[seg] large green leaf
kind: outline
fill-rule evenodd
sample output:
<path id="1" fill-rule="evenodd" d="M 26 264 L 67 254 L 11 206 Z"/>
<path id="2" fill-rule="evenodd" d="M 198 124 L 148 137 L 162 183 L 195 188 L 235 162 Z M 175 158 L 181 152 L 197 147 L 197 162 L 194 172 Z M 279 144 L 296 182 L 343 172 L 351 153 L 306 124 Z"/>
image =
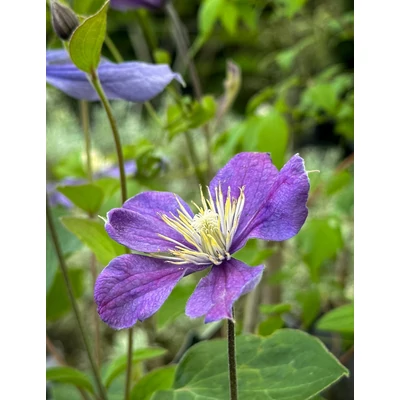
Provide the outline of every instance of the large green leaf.
<path id="1" fill-rule="evenodd" d="M 74 0 L 73 3 L 73 7 L 74 11 L 78 14 L 87 15 L 94 13 L 103 5 L 104 1 L 105 0 Z"/>
<path id="2" fill-rule="evenodd" d="M 153 393 L 159 390 L 163 390 L 172 388 L 174 380 L 176 365 L 172 365 L 153 370 L 136 383 L 131 392 L 131 400 L 150 400 Z"/>
<path id="3" fill-rule="evenodd" d="M 65 227 L 74 234 L 86 245 L 92 250 L 101 264 L 106 265 L 114 258 L 125 253 L 124 247 L 115 242 L 109 237 L 104 228 L 104 224 L 100 222 L 95 221 L 84 218 L 72 217 L 65 217 L 60 219 Z"/>
<path id="4" fill-rule="evenodd" d="M 66 214 L 65 210 L 58 208 L 52 208 L 51 210 L 55 227 L 63 254 L 65 257 L 77 250 L 81 247 L 79 240 L 62 226 L 59 220 L 61 216 Z M 50 233 L 49 229 L 47 227 L 46 234 L 46 293 L 50 290 L 56 275 L 58 268 L 58 260 Z"/>
<path id="5" fill-rule="evenodd" d="M 64 279 L 60 270 L 56 275 L 53 283 L 46 297 L 46 320 L 53 321 L 63 316 L 71 309 L 71 305 Z M 79 298 L 83 295 L 84 289 L 84 280 L 83 282 L 84 273 L 83 269 L 68 269 L 68 275 L 71 283 L 72 289 L 75 299 Z"/>
<path id="6" fill-rule="evenodd" d="M 69 51 L 71 59 L 78 68 L 85 72 L 90 73 L 96 70 L 100 62 L 101 55 L 101 51 L 106 34 L 107 12 L 109 4 L 109 0 L 108 0 L 98 12 L 92 16 L 87 18 L 73 33 L 69 42 Z"/>
<path id="7" fill-rule="evenodd" d="M 317 321 L 316 327 L 321 330 L 342 333 L 354 333 L 354 304 L 349 304 L 337 308 L 327 313 Z"/>
<path id="8" fill-rule="evenodd" d="M 237 341 L 237 368 L 239 395 L 240 400 L 306 400 L 312 398 L 344 376 L 348 376 L 348 370 L 338 362 L 318 339 L 301 331 L 286 329 L 277 331 L 267 338 L 262 338 L 254 336 L 238 336 Z M 202 342 L 189 349 L 179 364 L 176 372 L 174 390 L 160 391 L 153 396 L 151 400 L 209 400 L 213 399 L 224 400 L 229 400 L 229 381 L 227 365 L 227 345 L 226 340 L 214 340 L 206 342 Z"/>
<path id="9" fill-rule="evenodd" d="M 60 186 L 56 189 L 70 200 L 78 207 L 87 212 L 91 214 L 97 213 L 101 206 L 104 198 L 104 194 L 102 189 L 98 186 L 93 184 L 84 184 L 80 185 Z"/>
<path id="10" fill-rule="evenodd" d="M 112 361 L 109 365 L 104 374 L 103 379 L 105 386 L 109 387 L 114 380 L 116 378 L 122 373 L 126 370 L 127 364 L 127 355 L 123 354 Z M 165 354 L 168 350 L 158 347 L 154 347 L 150 348 L 144 348 L 135 350 L 132 359 L 133 363 L 135 363 L 159 357 Z"/>
<path id="11" fill-rule="evenodd" d="M 86 390 L 94 394 L 94 390 L 91 382 L 87 376 L 82 372 L 73 368 L 69 367 L 54 367 L 46 369 L 46 380 L 57 382 L 68 383 Z"/>

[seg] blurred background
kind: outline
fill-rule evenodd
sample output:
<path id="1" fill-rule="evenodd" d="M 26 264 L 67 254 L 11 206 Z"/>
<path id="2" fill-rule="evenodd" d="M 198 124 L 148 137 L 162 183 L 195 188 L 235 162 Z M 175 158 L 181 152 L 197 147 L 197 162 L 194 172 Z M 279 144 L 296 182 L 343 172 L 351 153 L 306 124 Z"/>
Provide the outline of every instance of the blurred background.
<path id="1" fill-rule="evenodd" d="M 257 333 L 265 337 L 283 326 L 302 329 L 320 338 L 351 372 L 351 378 L 341 382 L 323 395 L 325 399 L 353 399 L 353 176 L 354 93 L 353 80 L 353 2 L 346 0 L 225 0 L 223 11 L 215 12 L 207 1 L 172 0 L 176 13 L 185 27 L 185 32 L 177 32 L 172 16 L 163 9 L 152 12 L 142 9 L 126 12 L 108 11 L 108 40 L 103 48 L 103 55 L 113 61 L 124 59 L 169 64 L 173 70 L 182 74 L 187 84 L 183 89 L 177 84 L 151 101 L 156 116 L 145 105 L 112 101 L 123 143 L 125 159 L 130 162 L 128 196 L 147 190 L 165 190 L 177 193 L 188 202 L 198 200 L 198 172 L 209 178 L 234 155 L 242 151 L 270 151 L 278 169 L 295 153 L 300 153 L 305 162 L 310 177 L 309 217 L 299 234 L 286 242 L 265 244 L 252 239 L 237 257 L 251 265 L 266 264 L 267 268 L 262 281 L 256 290 L 240 299 L 236 305 L 237 333 Z M 194 274 L 181 281 L 157 315 L 135 327 L 134 348 L 144 357 L 134 362 L 135 379 L 159 366 L 177 361 L 190 345 L 201 340 L 225 336 L 224 323 L 204 324 L 201 319 L 191 320 L 184 315 L 185 304 L 202 274 Z M 85 144 L 82 129 L 80 103 L 48 85 L 46 95 L 47 117 L 47 172 L 48 190 L 56 217 L 83 214 L 56 190 L 56 186 L 86 181 Z M 52 246 L 48 240 L 46 264 L 48 365 L 58 364 L 55 351 L 70 365 L 85 369 L 87 362 Z M 111 208 L 121 206 L 117 172 L 109 172 L 116 164 L 115 151 L 106 116 L 98 102 L 89 103 L 93 167 L 98 183 L 106 193 L 99 214 L 104 217 Z M 93 277 L 89 264 L 99 273 L 105 264 L 93 257 L 90 247 L 58 222 L 58 229 L 76 295 L 89 330 L 94 332 Z M 110 360 L 126 353 L 127 333 L 114 331 L 100 322 L 100 337 L 103 342 L 100 357 L 104 372 Z M 186 64 L 177 50 L 177 36 L 184 34 L 200 80 L 202 101 L 198 100 Z M 75 388 L 64 385 L 51 385 L 48 398 L 63 400 L 80 398 Z M 61 48 L 62 44 L 52 32 L 48 4 L 46 48 Z M 122 371 L 109 382 L 119 400 L 124 377 Z M 191 150 L 187 144 L 187 134 L 191 137 L 197 156 L 197 172 L 193 166 Z M 95 12 L 103 2 L 94 0 L 86 10 L 87 14 Z M 77 13 L 81 13 L 79 0 L 68 2 Z M 210 139 L 207 146 L 207 129 Z"/>

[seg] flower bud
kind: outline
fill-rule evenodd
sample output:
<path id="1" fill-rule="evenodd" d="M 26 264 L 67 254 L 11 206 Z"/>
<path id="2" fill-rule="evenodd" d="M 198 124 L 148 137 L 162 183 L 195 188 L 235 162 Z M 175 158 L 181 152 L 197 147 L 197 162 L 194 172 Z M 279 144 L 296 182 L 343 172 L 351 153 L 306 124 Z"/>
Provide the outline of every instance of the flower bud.
<path id="1" fill-rule="evenodd" d="M 69 8 L 55 1 L 51 1 L 51 15 L 52 25 L 55 32 L 60 39 L 65 41 L 69 39 L 74 31 L 79 25 L 79 20 L 75 13 Z"/>

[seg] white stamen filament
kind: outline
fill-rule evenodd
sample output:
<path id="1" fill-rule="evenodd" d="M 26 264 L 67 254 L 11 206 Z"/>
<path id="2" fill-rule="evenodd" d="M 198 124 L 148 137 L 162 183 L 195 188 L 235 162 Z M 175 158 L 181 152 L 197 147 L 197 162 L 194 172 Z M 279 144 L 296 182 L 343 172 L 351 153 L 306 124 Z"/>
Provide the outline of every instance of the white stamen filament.
<path id="1" fill-rule="evenodd" d="M 162 220 L 169 226 L 182 235 L 182 236 L 193 248 L 187 246 L 172 238 L 159 234 L 159 236 L 176 246 L 169 251 L 171 255 L 158 255 L 158 257 L 167 260 L 167 262 L 178 264 L 192 263 L 198 265 L 221 264 L 225 259 L 229 261 L 231 257 L 229 250 L 238 227 L 245 200 L 244 191 L 244 187 L 240 188 L 240 193 L 237 199 L 231 197 L 231 188 L 228 186 L 225 202 L 221 186 L 220 184 L 215 190 L 215 203 L 208 186 L 208 199 L 205 198 L 202 190 L 200 186 L 201 200 L 201 207 L 193 203 L 198 212 L 192 218 L 177 197 L 178 204 L 177 215 L 161 215 Z"/>

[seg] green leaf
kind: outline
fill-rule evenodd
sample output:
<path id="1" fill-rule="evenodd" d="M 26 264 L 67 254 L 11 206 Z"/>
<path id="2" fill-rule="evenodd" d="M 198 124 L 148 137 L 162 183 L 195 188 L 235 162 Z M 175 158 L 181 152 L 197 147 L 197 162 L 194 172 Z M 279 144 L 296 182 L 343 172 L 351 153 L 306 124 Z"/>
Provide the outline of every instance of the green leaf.
<path id="1" fill-rule="evenodd" d="M 264 304 L 260 305 L 260 311 L 266 314 L 280 314 L 285 313 L 291 311 L 292 306 L 288 303 L 281 303 L 277 304 Z"/>
<path id="2" fill-rule="evenodd" d="M 59 270 L 56 275 L 53 283 L 46 297 L 46 319 L 49 321 L 57 320 L 70 311 L 71 305 L 64 279 L 61 272 Z M 79 299 L 84 293 L 84 273 L 83 269 L 72 268 L 68 270 L 68 275 L 71 283 L 72 289 L 75 299 Z"/>
<path id="3" fill-rule="evenodd" d="M 103 192 L 104 198 L 106 201 L 108 199 L 116 193 L 119 188 L 120 183 L 118 179 L 112 178 L 101 178 L 97 180 L 96 179 L 95 185 L 101 188 L 102 192 Z"/>
<path id="4" fill-rule="evenodd" d="M 92 184 L 84 184 L 80 185 L 60 186 L 56 189 L 63 194 L 77 206 L 88 213 L 93 214 L 97 213 L 101 206 L 104 198 L 104 194 L 102 190 L 99 186 Z"/>
<path id="5" fill-rule="evenodd" d="M 348 376 L 348 370 L 340 364 L 318 339 L 301 331 L 285 329 L 274 332 L 271 336 L 264 338 L 249 335 L 237 337 L 237 371 L 239 394 L 239 400 L 262 400 L 266 399 L 283 400 L 307 400 L 321 392 L 344 376 Z M 174 390 L 161 391 L 152 396 L 152 400 L 207 400 L 212 399 L 229 400 L 229 381 L 227 365 L 227 341 L 222 339 L 198 343 L 190 348 L 180 362 L 176 371 Z"/>
<path id="6" fill-rule="evenodd" d="M 354 333 L 354 304 L 349 304 L 337 308 L 327 313 L 318 320 L 316 326 L 318 329 L 328 331 L 342 333 Z"/>
<path id="7" fill-rule="evenodd" d="M 52 208 L 51 210 L 55 227 L 60 243 L 64 257 L 66 257 L 70 254 L 79 249 L 81 245 L 77 238 L 65 229 L 62 225 L 59 220 L 60 217 L 66 214 L 65 210 L 58 208 Z M 58 259 L 48 227 L 46 230 L 46 292 L 47 294 L 53 284 L 58 268 Z"/>
<path id="8" fill-rule="evenodd" d="M 281 316 L 279 315 L 275 315 L 269 317 L 264 321 L 259 324 L 258 329 L 258 334 L 265 337 L 270 335 L 277 330 L 283 327 L 284 326 L 284 322 Z"/>
<path id="9" fill-rule="evenodd" d="M 90 73 L 96 70 L 100 62 L 101 55 L 101 51 L 106 34 L 107 12 L 109 4 L 109 0 L 108 0 L 98 12 L 84 21 L 73 33 L 69 42 L 69 52 L 71 59 L 76 66 L 78 68 L 85 72 Z"/>
<path id="10" fill-rule="evenodd" d="M 249 114 L 254 112 L 262 103 L 270 100 L 274 96 L 275 92 L 274 88 L 270 87 L 267 87 L 252 97 L 247 104 L 246 109 L 246 114 Z"/>
<path id="11" fill-rule="evenodd" d="M 179 315 L 183 315 L 185 310 L 185 305 L 187 301 L 193 292 L 196 285 L 191 283 L 188 284 L 181 281 L 173 290 L 170 295 L 155 315 L 156 320 L 158 329 L 160 329 L 164 327 L 170 322 L 177 318 Z"/>
<path id="12" fill-rule="evenodd" d="M 89 15 L 95 13 L 103 4 L 104 0 L 74 0 L 73 4 L 73 8 L 76 13 L 82 15 Z"/>
<path id="13" fill-rule="evenodd" d="M 125 354 L 118 357 L 111 362 L 104 374 L 103 379 L 104 383 L 107 388 L 110 386 L 114 379 L 118 377 L 122 373 L 126 370 L 127 364 L 127 358 L 126 354 Z M 158 347 L 148 348 L 138 349 L 134 351 L 134 355 L 132 359 L 134 364 L 143 361 L 159 357 L 165 354 L 168 350 Z"/>
<path id="14" fill-rule="evenodd" d="M 321 109 L 328 113 L 328 115 L 335 115 L 339 104 L 339 100 L 334 86 L 330 84 L 317 84 L 309 88 L 304 95 L 308 96 L 313 106 Z"/>
<path id="15" fill-rule="evenodd" d="M 54 367 L 46 369 L 46 380 L 64 383 L 68 383 L 86 390 L 91 393 L 95 393 L 91 382 L 87 376 L 82 372 L 73 368 L 69 367 Z"/>
<path id="16" fill-rule="evenodd" d="M 339 191 L 343 188 L 347 186 L 348 184 L 352 183 L 352 179 L 350 174 L 348 171 L 344 170 L 334 174 L 327 183 L 325 189 L 327 195 L 331 195 Z"/>
<path id="17" fill-rule="evenodd" d="M 280 4 L 282 8 L 282 12 L 285 17 L 291 18 L 302 9 L 307 0 L 278 0 L 278 4 Z"/>
<path id="18" fill-rule="evenodd" d="M 207 37 L 211 32 L 216 21 L 220 15 L 225 5 L 225 0 L 204 0 L 200 6 L 198 17 L 198 22 L 200 34 L 203 37 Z"/>
<path id="19" fill-rule="evenodd" d="M 267 111 L 266 115 L 260 116 L 258 115 L 249 117 L 243 124 L 241 128 L 243 149 L 245 151 L 270 152 L 273 162 L 278 168 L 282 167 L 284 163 L 289 134 L 289 129 L 286 121 L 278 111 L 271 109 Z"/>
<path id="20" fill-rule="evenodd" d="M 300 244 L 300 248 L 303 254 L 303 258 L 309 267 L 311 278 L 314 282 L 318 282 L 320 278 L 320 268 L 325 261 L 335 258 L 340 249 L 343 247 L 343 242 L 341 230 L 338 222 L 335 218 L 327 217 L 328 218 L 314 219 L 309 219 L 299 234 L 298 239 Z"/>
<path id="21" fill-rule="evenodd" d="M 175 375 L 176 365 L 175 365 L 165 367 L 152 370 L 151 372 L 147 374 L 140 380 L 134 386 L 130 396 L 131 400 L 150 400 L 153 393 L 159 390 L 171 389 L 173 384 Z"/>
<path id="22" fill-rule="evenodd" d="M 223 11 L 220 15 L 220 17 L 222 24 L 228 33 L 233 36 L 237 33 L 237 27 L 239 15 L 235 4 L 233 4 L 230 2 L 225 2 L 224 4 Z"/>
<path id="23" fill-rule="evenodd" d="M 302 318 L 303 326 L 306 330 L 314 321 L 318 315 L 321 309 L 321 299 L 319 291 L 316 289 L 311 289 L 311 290 L 299 292 L 297 295 L 297 299 L 301 305 L 302 309 Z"/>
<path id="24" fill-rule="evenodd" d="M 63 217 L 61 220 L 64 226 L 75 235 L 86 245 L 92 250 L 101 264 L 106 265 L 114 258 L 125 253 L 124 247 L 112 240 L 105 231 L 103 223 L 83 218 L 73 217 Z"/>

